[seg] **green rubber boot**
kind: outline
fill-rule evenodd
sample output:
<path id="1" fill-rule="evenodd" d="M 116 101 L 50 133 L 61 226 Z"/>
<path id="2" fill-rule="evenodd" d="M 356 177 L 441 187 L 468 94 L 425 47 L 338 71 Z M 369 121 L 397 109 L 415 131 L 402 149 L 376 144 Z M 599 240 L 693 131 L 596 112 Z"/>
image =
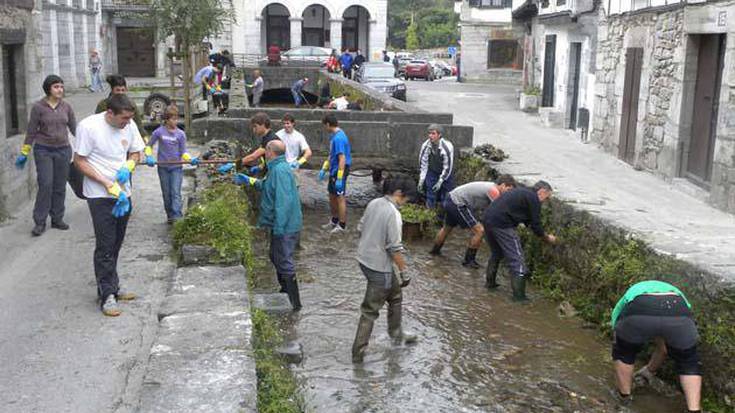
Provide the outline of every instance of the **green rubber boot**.
<path id="1" fill-rule="evenodd" d="M 520 302 L 525 301 L 529 301 L 525 293 L 526 281 L 526 277 L 522 276 L 513 275 L 511 278 L 511 282 L 513 294 L 513 300 Z"/>
<path id="2" fill-rule="evenodd" d="M 496 281 L 498 269 L 499 269 L 499 263 L 491 260 L 488 263 L 486 270 L 486 280 L 485 287 L 489 289 L 495 289 L 500 286 Z"/>

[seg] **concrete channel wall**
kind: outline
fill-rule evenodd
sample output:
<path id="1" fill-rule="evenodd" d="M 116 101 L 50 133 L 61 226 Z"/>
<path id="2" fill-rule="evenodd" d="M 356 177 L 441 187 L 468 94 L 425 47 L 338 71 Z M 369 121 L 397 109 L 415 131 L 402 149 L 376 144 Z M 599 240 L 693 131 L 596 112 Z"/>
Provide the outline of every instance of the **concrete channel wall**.
<path id="1" fill-rule="evenodd" d="M 349 136 L 352 148 L 353 170 L 359 168 L 413 170 L 418 167 L 418 156 L 421 144 L 426 140 L 426 130 L 429 122 L 409 123 L 397 123 L 386 120 L 381 122 L 342 121 L 340 112 L 335 112 L 340 120 L 340 126 Z M 260 144 L 250 131 L 249 119 L 210 118 L 198 119 L 192 122 L 192 132 L 189 139 L 194 142 L 205 143 L 213 139 L 235 141 L 249 147 L 254 147 Z M 329 150 L 329 136 L 324 130 L 320 120 L 301 121 L 297 116 L 297 129 L 305 135 L 314 154 L 320 158 L 327 155 Z M 446 137 L 453 143 L 457 155 L 461 149 L 472 147 L 473 127 L 450 125 L 443 125 Z M 273 130 L 280 129 L 280 121 L 273 120 Z M 320 166 L 312 162 L 312 167 Z"/>

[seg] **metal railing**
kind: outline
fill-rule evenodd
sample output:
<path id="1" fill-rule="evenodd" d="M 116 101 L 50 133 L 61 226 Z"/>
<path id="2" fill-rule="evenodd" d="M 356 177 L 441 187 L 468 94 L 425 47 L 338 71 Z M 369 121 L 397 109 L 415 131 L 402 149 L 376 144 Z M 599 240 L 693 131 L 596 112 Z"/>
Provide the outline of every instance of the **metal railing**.
<path id="1" fill-rule="evenodd" d="M 260 54 L 236 54 L 232 55 L 233 62 L 238 67 L 244 68 L 253 67 L 279 66 L 301 68 L 316 68 L 325 66 L 328 57 L 318 56 L 285 56 L 282 52 L 278 55 Z"/>
<path id="2" fill-rule="evenodd" d="M 101 10 L 112 11 L 146 11 L 150 9 L 149 1 L 143 0 L 102 0 L 101 5 Z"/>

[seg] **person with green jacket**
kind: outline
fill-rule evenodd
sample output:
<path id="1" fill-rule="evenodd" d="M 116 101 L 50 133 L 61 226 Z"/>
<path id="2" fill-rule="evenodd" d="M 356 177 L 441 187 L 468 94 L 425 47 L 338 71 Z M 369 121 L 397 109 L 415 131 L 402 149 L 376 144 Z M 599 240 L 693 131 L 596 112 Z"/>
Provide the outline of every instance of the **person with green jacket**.
<path id="1" fill-rule="evenodd" d="M 282 141 L 275 139 L 267 143 L 265 147 L 265 155 L 267 162 L 267 173 L 264 179 L 257 179 L 243 173 L 235 175 L 234 182 L 238 185 L 251 185 L 261 192 L 260 210 L 257 225 L 262 228 L 267 228 L 271 233 L 270 254 L 270 259 L 276 269 L 278 281 L 281 287 L 281 292 L 287 293 L 294 311 L 301 310 L 300 296 L 296 276 L 293 255 L 297 245 L 302 225 L 302 215 L 300 199 L 295 177 L 290 166 L 285 157 L 286 146 Z"/>
<path id="2" fill-rule="evenodd" d="M 630 287 L 614 307 L 611 318 L 611 325 L 614 331 L 614 341 L 612 350 L 619 396 L 623 404 L 630 404 L 634 365 L 636 356 L 651 339 L 655 340 L 655 349 L 648 364 L 635 374 L 649 380 L 663 363 L 668 355 L 674 360 L 689 412 L 700 412 L 701 382 L 700 360 L 697 351 L 698 332 L 692 315 L 691 304 L 680 290 L 673 285 L 660 281 L 650 280 L 637 283 Z"/>

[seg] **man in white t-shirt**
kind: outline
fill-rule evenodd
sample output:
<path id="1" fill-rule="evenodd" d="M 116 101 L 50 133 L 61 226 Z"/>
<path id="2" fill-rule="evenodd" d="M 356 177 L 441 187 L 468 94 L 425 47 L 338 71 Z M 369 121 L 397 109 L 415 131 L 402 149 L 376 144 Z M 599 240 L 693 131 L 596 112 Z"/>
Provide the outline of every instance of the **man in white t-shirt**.
<path id="1" fill-rule="evenodd" d="M 295 119 L 292 115 L 287 113 L 282 119 L 283 129 L 279 130 L 275 135 L 286 145 L 286 151 L 285 156 L 287 161 L 293 169 L 298 169 L 311 158 L 312 152 L 303 134 L 295 129 Z"/>
<path id="2" fill-rule="evenodd" d="M 127 96 L 118 94 L 110 97 L 107 111 L 87 117 L 79 123 L 77 127 L 74 163 L 84 176 L 83 189 L 91 214 L 96 240 L 93 262 L 97 284 L 98 296 L 101 301 L 103 314 L 107 316 L 117 316 L 121 313 L 116 300 L 132 300 L 136 295 L 121 290 L 117 270 L 117 261 L 124 238 L 131 208 L 130 200 L 131 196 L 130 176 L 146 145 L 132 120 L 135 112 L 135 106 Z"/>
<path id="3" fill-rule="evenodd" d="M 328 106 L 329 109 L 335 109 L 339 111 L 347 110 L 348 106 L 350 102 L 349 102 L 344 94 L 339 97 L 334 99 Z"/>

